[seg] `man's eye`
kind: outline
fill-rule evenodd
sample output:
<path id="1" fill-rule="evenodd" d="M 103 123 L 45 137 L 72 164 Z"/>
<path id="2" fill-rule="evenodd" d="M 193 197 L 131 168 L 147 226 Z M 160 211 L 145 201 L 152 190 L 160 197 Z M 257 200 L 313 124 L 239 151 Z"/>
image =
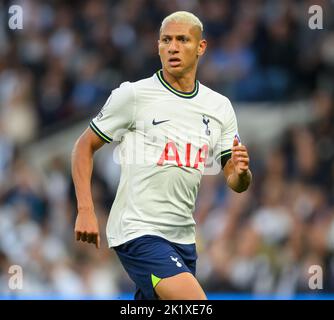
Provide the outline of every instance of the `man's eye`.
<path id="1" fill-rule="evenodd" d="M 162 41 L 165 43 L 169 43 L 169 39 L 168 38 L 164 38 Z"/>

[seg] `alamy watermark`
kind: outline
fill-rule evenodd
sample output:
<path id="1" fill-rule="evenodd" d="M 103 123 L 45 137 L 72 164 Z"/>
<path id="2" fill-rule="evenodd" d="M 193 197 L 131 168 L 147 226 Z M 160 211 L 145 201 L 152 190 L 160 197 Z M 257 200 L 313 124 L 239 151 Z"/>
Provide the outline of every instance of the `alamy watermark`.
<path id="1" fill-rule="evenodd" d="M 21 266 L 19 265 L 13 265 L 9 267 L 8 273 L 10 276 L 8 282 L 8 286 L 10 290 L 22 290 L 23 288 L 23 270 Z M 309 289 L 314 290 L 322 290 L 323 288 L 323 270 L 321 266 L 319 265 L 311 265 L 308 270 L 308 272 L 311 276 L 309 277 L 308 284 Z"/>
<path id="2" fill-rule="evenodd" d="M 23 10 L 21 6 L 16 4 L 10 6 L 8 11 L 9 15 L 8 25 L 11 30 L 23 29 Z M 313 30 L 319 29 L 323 29 L 323 10 L 321 6 L 319 5 L 313 5 L 309 7 L 308 12 L 311 16 L 309 17 L 308 24 L 309 28 Z"/>
<path id="3" fill-rule="evenodd" d="M 10 276 L 8 282 L 8 286 L 10 290 L 22 290 L 23 288 L 23 270 L 21 266 L 19 265 L 13 265 L 9 267 L 8 274 L 12 276 Z"/>
<path id="4" fill-rule="evenodd" d="M 9 7 L 8 14 L 9 14 L 8 27 L 12 30 L 23 29 L 23 10 L 21 6 L 19 5 L 12 5 Z"/>
<path id="5" fill-rule="evenodd" d="M 309 7 L 308 13 L 312 15 L 309 18 L 308 25 L 310 29 L 314 30 L 319 29 L 323 29 L 323 10 L 321 6 L 317 5 L 313 5 Z"/>
<path id="6" fill-rule="evenodd" d="M 309 289 L 314 290 L 324 289 L 323 288 L 323 271 L 321 266 L 319 265 L 311 265 L 308 270 L 308 273 L 311 274 L 311 275 L 308 282 Z"/>
<path id="7" fill-rule="evenodd" d="M 123 145 L 119 144 L 116 148 L 113 154 L 113 159 L 114 163 L 119 164 L 130 165 L 134 164 L 139 165 L 158 165 L 173 164 L 179 167 L 184 167 L 197 169 L 204 175 L 216 175 L 220 173 L 221 169 L 221 161 L 219 157 L 220 148 L 213 150 L 210 146 L 211 141 L 219 140 L 222 135 L 221 129 L 212 127 L 207 124 L 192 128 L 191 133 L 189 128 L 177 128 L 165 129 L 162 137 L 157 129 L 144 121 L 138 120 L 135 124 L 136 129 L 141 134 L 133 135 L 129 129 L 120 129 L 115 131 L 113 135 L 115 141 L 122 140 L 126 133 L 130 133 L 127 137 Z M 100 122 L 99 116 L 94 121 Z M 128 146 L 125 149 L 124 145 Z"/>
<path id="8" fill-rule="evenodd" d="M 8 12 L 9 16 L 8 25 L 11 30 L 23 29 L 23 10 L 21 6 L 16 4 L 10 6 Z M 323 10 L 321 6 L 319 5 L 313 5 L 309 7 L 308 12 L 311 16 L 309 17 L 308 24 L 309 28 L 313 30 L 319 29 L 323 29 Z"/>

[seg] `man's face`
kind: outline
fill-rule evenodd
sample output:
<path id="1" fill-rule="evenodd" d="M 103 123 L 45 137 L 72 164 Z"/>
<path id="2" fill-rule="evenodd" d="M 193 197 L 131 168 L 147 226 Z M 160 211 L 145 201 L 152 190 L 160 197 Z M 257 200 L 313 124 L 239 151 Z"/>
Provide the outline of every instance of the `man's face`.
<path id="1" fill-rule="evenodd" d="M 175 76 L 180 76 L 192 70 L 197 67 L 198 57 L 204 54 L 206 46 L 206 41 L 201 38 L 201 32 L 199 27 L 193 26 L 187 23 L 168 22 L 161 31 L 158 43 L 159 45 L 159 53 L 163 68 L 167 70 L 167 72 Z"/>

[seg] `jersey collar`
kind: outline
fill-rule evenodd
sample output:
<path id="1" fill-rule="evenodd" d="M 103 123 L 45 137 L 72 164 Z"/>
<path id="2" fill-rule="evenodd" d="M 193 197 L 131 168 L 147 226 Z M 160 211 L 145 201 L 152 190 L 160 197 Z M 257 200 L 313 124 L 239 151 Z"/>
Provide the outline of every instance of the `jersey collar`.
<path id="1" fill-rule="evenodd" d="M 183 92 L 175 89 L 165 80 L 163 76 L 162 69 L 156 73 L 158 78 L 161 83 L 165 88 L 173 93 L 178 96 L 184 98 L 191 98 L 195 97 L 198 93 L 199 89 L 199 84 L 198 80 L 195 80 L 195 86 L 193 91 L 189 92 Z"/>

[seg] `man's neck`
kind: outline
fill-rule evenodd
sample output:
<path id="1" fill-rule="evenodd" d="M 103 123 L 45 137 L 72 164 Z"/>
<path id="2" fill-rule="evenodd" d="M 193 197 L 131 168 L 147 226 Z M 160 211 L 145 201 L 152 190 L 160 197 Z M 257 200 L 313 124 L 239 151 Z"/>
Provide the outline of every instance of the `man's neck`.
<path id="1" fill-rule="evenodd" d="M 195 88 L 195 71 L 192 71 L 185 74 L 179 77 L 175 76 L 171 74 L 165 69 L 162 70 L 164 79 L 175 89 L 182 92 L 192 92 Z"/>

